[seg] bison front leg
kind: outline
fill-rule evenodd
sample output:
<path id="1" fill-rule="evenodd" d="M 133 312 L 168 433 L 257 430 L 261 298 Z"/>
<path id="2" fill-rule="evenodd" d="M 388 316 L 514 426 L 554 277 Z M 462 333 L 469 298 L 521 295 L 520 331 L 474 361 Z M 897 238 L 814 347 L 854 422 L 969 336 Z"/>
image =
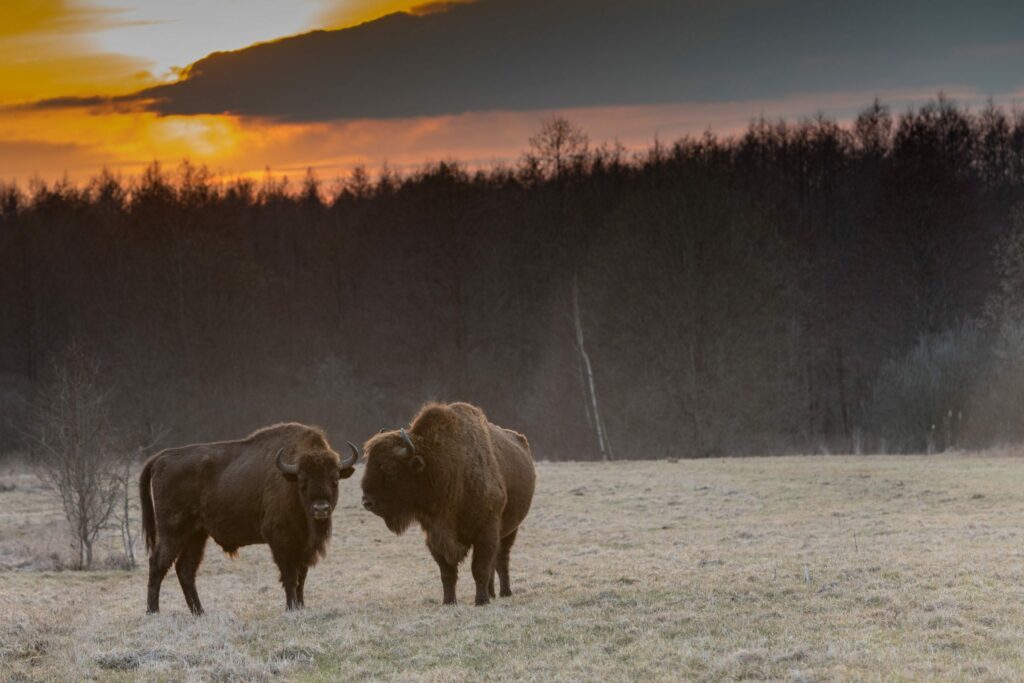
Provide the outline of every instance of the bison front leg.
<path id="1" fill-rule="evenodd" d="M 286 594 L 286 610 L 292 610 L 300 606 L 297 599 L 298 575 L 298 567 L 292 558 L 292 554 L 286 548 L 274 547 L 272 545 L 271 549 L 275 562 L 279 569 L 281 582 Z"/>
<path id="2" fill-rule="evenodd" d="M 297 589 L 298 573 L 296 568 L 293 564 L 289 564 L 280 568 L 280 578 L 286 594 L 286 610 L 292 610 L 296 609 L 300 606 L 297 598 Z"/>
<path id="3" fill-rule="evenodd" d="M 475 605 L 483 605 L 489 603 L 491 594 L 493 590 L 493 579 L 498 546 L 497 529 L 489 529 L 481 534 L 473 544 L 472 571 L 476 585 Z"/>
<path id="4" fill-rule="evenodd" d="M 308 571 L 308 566 L 298 566 L 297 571 L 296 600 L 299 608 L 304 607 L 304 586 Z"/>
<path id="5" fill-rule="evenodd" d="M 282 584 L 286 594 L 286 610 L 292 610 L 300 608 L 301 604 L 298 598 L 298 568 L 292 563 L 282 566 L 280 571 Z"/>
<path id="6" fill-rule="evenodd" d="M 457 565 L 451 564 L 444 556 L 432 549 L 430 549 L 432 555 L 439 567 L 443 589 L 443 604 L 447 605 L 452 604 L 456 604 L 456 587 L 458 575 Z"/>

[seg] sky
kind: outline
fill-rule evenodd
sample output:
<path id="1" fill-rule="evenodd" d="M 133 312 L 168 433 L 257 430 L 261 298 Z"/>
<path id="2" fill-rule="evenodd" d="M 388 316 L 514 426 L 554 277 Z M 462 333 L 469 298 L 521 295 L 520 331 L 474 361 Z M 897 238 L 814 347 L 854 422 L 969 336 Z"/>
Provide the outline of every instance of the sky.
<path id="1" fill-rule="evenodd" d="M 845 121 L 877 97 L 897 111 L 943 92 L 964 104 L 979 105 L 989 98 L 1012 108 L 1024 94 L 1024 3 L 1004 0 L 829 0 L 382 0 L 176 0 L 6 0 L 0 4 L 0 181 L 27 183 L 34 178 L 85 181 L 103 168 L 129 176 L 155 160 L 171 166 L 187 158 L 226 177 L 283 174 L 299 177 L 310 167 L 323 179 L 342 177 L 358 165 L 404 169 L 449 158 L 480 166 L 516 161 L 544 120 L 559 113 L 585 130 L 595 144 L 617 142 L 634 149 L 711 129 L 722 134 L 736 133 L 755 117 L 800 119 L 822 113 Z"/>

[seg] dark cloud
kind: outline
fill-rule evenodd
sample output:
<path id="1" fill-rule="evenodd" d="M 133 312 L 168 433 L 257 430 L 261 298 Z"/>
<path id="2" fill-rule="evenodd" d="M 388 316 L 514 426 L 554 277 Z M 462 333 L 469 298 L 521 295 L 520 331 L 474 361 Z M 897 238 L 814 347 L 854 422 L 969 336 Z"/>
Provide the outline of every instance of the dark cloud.
<path id="1" fill-rule="evenodd" d="M 912 0 L 903 2 L 858 0 L 482 0 L 472 4 L 444 3 L 448 11 L 393 15 L 349 29 L 314 32 L 233 52 L 215 53 L 190 66 L 183 80 L 113 100 L 121 105 L 134 100 L 161 114 L 229 113 L 294 121 L 425 116 L 484 110 L 527 110 L 612 105 L 723 101 L 777 97 L 798 93 L 958 85 L 992 93 L 1008 92 L 1024 83 L 1024 54 L 1020 29 L 1024 24 L 1024 3 L 1013 1 Z M 75 102 L 65 98 L 49 106 L 70 106 Z M 94 97 L 80 103 L 95 106 Z"/>

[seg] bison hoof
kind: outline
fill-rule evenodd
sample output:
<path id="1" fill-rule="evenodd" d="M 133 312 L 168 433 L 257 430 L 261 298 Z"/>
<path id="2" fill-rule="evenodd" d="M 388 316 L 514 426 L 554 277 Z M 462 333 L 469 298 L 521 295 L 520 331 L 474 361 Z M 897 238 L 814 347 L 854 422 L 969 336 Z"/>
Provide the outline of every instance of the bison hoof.
<path id="1" fill-rule="evenodd" d="M 509 589 L 502 589 L 500 592 L 500 597 L 509 597 L 512 595 L 512 591 Z"/>
<path id="2" fill-rule="evenodd" d="M 490 601 L 490 596 L 477 596 L 475 600 L 475 605 L 480 606 L 487 605 Z"/>

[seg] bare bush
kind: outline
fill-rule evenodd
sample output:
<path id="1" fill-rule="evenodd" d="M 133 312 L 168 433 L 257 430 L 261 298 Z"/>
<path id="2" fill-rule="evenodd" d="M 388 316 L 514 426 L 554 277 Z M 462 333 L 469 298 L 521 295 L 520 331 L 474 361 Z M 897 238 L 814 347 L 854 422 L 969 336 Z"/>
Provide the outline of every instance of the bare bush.
<path id="1" fill-rule="evenodd" d="M 989 354 L 990 366 L 974 400 L 975 408 L 971 415 L 970 430 L 979 443 L 1000 443 L 1018 441 L 1024 436 L 1024 342 L 1024 203 L 1019 203 L 1011 214 L 1009 228 L 997 250 L 996 267 L 998 278 L 997 286 L 986 303 L 985 320 L 992 339 Z"/>
<path id="2" fill-rule="evenodd" d="M 971 399 L 984 362 L 983 337 L 976 324 L 964 324 L 959 328 L 932 335 L 924 335 L 907 354 L 884 365 L 874 386 L 873 399 L 868 409 L 867 419 L 873 433 L 878 435 L 896 451 L 935 451 L 957 446 L 965 408 Z"/>
<path id="3" fill-rule="evenodd" d="M 37 396 L 34 412 L 34 429 L 31 435 L 42 476 L 59 495 L 63 512 L 68 522 L 78 568 L 89 569 L 93 566 L 93 547 L 102 530 L 107 527 L 121 503 L 127 511 L 126 491 L 129 463 L 116 446 L 109 416 L 109 396 L 101 386 L 99 365 L 77 345 L 71 344 L 51 365 L 48 378 Z M 125 546 L 130 558 L 130 541 Z M 126 527 L 129 521 L 126 514 L 123 518 Z"/>
<path id="4" fill-rule="evenodd" d="M 974 441 L 981 443 L 1007 443 L 1019 441 L 1024 435 L 1024 319 L 1008 319 L 995 332 L 988 358 L 989 368 L 982 377 L 972 402 L 969 430 Z"/>

